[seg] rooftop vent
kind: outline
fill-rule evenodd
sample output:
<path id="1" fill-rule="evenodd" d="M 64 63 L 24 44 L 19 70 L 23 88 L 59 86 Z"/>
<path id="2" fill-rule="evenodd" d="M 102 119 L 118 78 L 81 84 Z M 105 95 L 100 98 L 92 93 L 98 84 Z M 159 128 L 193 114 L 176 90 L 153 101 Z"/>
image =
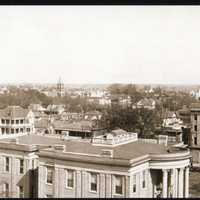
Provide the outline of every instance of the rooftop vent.
<path id="1" fill-rule="evenodd" d="M 106 157 L 113 157 L 113 150 L 111 149 L 103 149 L 101 155 L 101 156 Z"/>

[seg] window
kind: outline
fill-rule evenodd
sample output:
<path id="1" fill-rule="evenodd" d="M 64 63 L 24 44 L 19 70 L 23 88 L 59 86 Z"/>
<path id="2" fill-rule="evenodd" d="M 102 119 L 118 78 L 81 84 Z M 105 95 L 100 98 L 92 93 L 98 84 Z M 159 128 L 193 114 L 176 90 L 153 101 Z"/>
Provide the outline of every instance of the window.
<path id="1" fill-rule="evenodd" d="M 14 133 L 14 129 L 12 127 L 11 132 L 13 135 Z"/>
<path id="2" fill-rule="evenodd" d="M 5 157 L 5 171 L 8 172 L 9 172 L 9 167 L 10 169 L 9 162 L 9 157 Z"/>
<path id="3" fill-rule="evenodd" d="M 136 174 L 134 174 L 133 177 L 133 193 L 137 192 L 136 191 Z"/>
<path id="4" fill-rule="evenodd" d="M 6 124 L 9 124 L 10 122 L 10 120 L 6 120 Z"/>
<path id="5" fill-rule="evenodd" d="M 23 174 L 24 172 L 24 160 L 22 159 L 20 159 L 20 174 Z"/>
<path id="6" fill-rule="evenodd" d="M 145 188 L 146 186 L 146 171 L 143 171 L 142 174 L 142 187 Z"/>
<path id="7" fill-rule="evenodd" d="M 24 198 L 24 187 L 23 186 L 19 186 L 19 198 Z"/>
<path id="8" fill-rule="evenodd" d="M 6 128 L 6 133 L 9 134 L 9 128 Z"/>
<path id="9" fill-rule="evenodd" d="M 194 115 L 194 120 L 197 120 L 197 114 Z"/>
<path id="10" fill-rule="evenodd" d="M 66 173 L 67 179 L 66 177 L 67 183 L 67 185 L 66 186 L 70 188 L 73 188 L 74 186 L 74 171 L 72 170 L 67 170 Z"/>
<path id="11" fill-rule="evenodd" d="M 27 128 L 27 132 L 30 132 L 30 128 Z"/>
<path id="12" fill-rule="evenodd" d="M 53 168 L 47 167 L 47 177 L 46 181 L 48 184 L 52 184 L 53 182 Z"/>
<path id="13" fill-rule="evenodd" d="M 14 120 L 11 120 L 11 124 L 14 124 Z"/>
<path id="14" fill-rule="evenodd" d="M 20 132 L 23 133 L 23 128 L 20 128 Z"/>
<path id="15" fill-rule="evenodd" d="M 16 120 L 16 124 L 19 124 L 19 120 Z"/>
<path id="16" fill-rule="evenodd" d="M 197 137 L 194 137 L 194 144 L 197 145 Z"/>
<path id="17" fill-rule="evenodd" d="M 16 132 L 17 133 L 19 133 L 19 129 L 17 127 Z"/>
<path id="18" fill-rule="evenodd" d="M 97 189 L 97 174 L 95 173 L 90 173 L 90 189 L 91 191 L 95 191 L 96 193 Z"/>
<path id="19" fill-rule="evenodd" d="M 5 120 L 3 118 L 1 121 L 2 124 L 5 124 Z"/>
<path id="20" fill-rule="evenodd" d="M 0 129 L 2 130 L 2 134 L 6 133 L 5 132 L 5 128 Z"/>
<path id="21" fill-rule="evenodd" d="M 8 183 L 4 183 L 3 186 L 3 191 L 4 197 L 9 197 L 9 184 Z"/>
<path id="22" fill-rule="evenodd" d="M 195 125 L 194 128 L 195 131 L 197 131 L 197 125 Z"/>
<path id="23" fill-rule="evenodd" d="M 122 194 L 122 176 L 115 176 L 115 193 L 118 194 Z"/>
<path id="24" fill-rule="evenodd" d="M 20 122 L 20 124 L 23 124 L 23 121 L 25 120 L 21 119 Z"/>

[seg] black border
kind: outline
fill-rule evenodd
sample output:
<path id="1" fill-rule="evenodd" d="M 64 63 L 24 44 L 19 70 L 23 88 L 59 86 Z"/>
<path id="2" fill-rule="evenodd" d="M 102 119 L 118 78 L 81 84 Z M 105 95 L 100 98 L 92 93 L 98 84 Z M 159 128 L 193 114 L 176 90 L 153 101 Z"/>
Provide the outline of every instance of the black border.
<path id="1" fill-rule="evenodd" d="M 26 6 L 33 5 L 84 5 L 82 6 L 87 5 L 200 5 L 200 0 L 1 0 L 0 3 L 0 5 L 28 5 Z"/>

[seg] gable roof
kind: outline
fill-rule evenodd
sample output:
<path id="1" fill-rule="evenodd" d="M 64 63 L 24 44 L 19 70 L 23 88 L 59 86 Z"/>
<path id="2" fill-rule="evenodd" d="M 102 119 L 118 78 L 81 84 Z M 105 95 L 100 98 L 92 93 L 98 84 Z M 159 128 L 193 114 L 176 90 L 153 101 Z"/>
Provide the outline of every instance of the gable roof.
<path id="1" fill-rule="evenodd" d="M 0 110 L 0 117 L 3 118 L 23 118 L 27 117 L 27 116 L 30 111 L 27 109 L 23 109 L 22 107 L 18 106 L 8 106 L 7 108 Z"/>

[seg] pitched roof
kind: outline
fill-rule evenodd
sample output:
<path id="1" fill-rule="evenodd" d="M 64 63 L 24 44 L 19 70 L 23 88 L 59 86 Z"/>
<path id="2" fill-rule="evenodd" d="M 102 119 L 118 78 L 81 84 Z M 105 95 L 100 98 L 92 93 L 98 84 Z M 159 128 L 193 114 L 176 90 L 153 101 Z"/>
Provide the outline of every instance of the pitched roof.
<path id="1" fill-rule="evenodd" d="M 75 122 L 76 121 L 72 122 L 68 122 L 59 120 L 55 120 L 53 123 L 53 125 L 55 129 L 59 129 L 73 131 L 77 131 L 84 132 L 86 131 L 91 132 L 93 127 L 93 122 L 85 120 L 83 120 Z"/>
<path id="2" fill-rule="evenodd" d="M 23 109 L 22 107 L 18 106 L 8 106 L 7 108 L 0 110 L 0 117 L 3 118 L 1 117 L 7 118 L 5 117 L 12 118 L 24 118 L 28 115 L 29 111 L 28 109 Z"/>

